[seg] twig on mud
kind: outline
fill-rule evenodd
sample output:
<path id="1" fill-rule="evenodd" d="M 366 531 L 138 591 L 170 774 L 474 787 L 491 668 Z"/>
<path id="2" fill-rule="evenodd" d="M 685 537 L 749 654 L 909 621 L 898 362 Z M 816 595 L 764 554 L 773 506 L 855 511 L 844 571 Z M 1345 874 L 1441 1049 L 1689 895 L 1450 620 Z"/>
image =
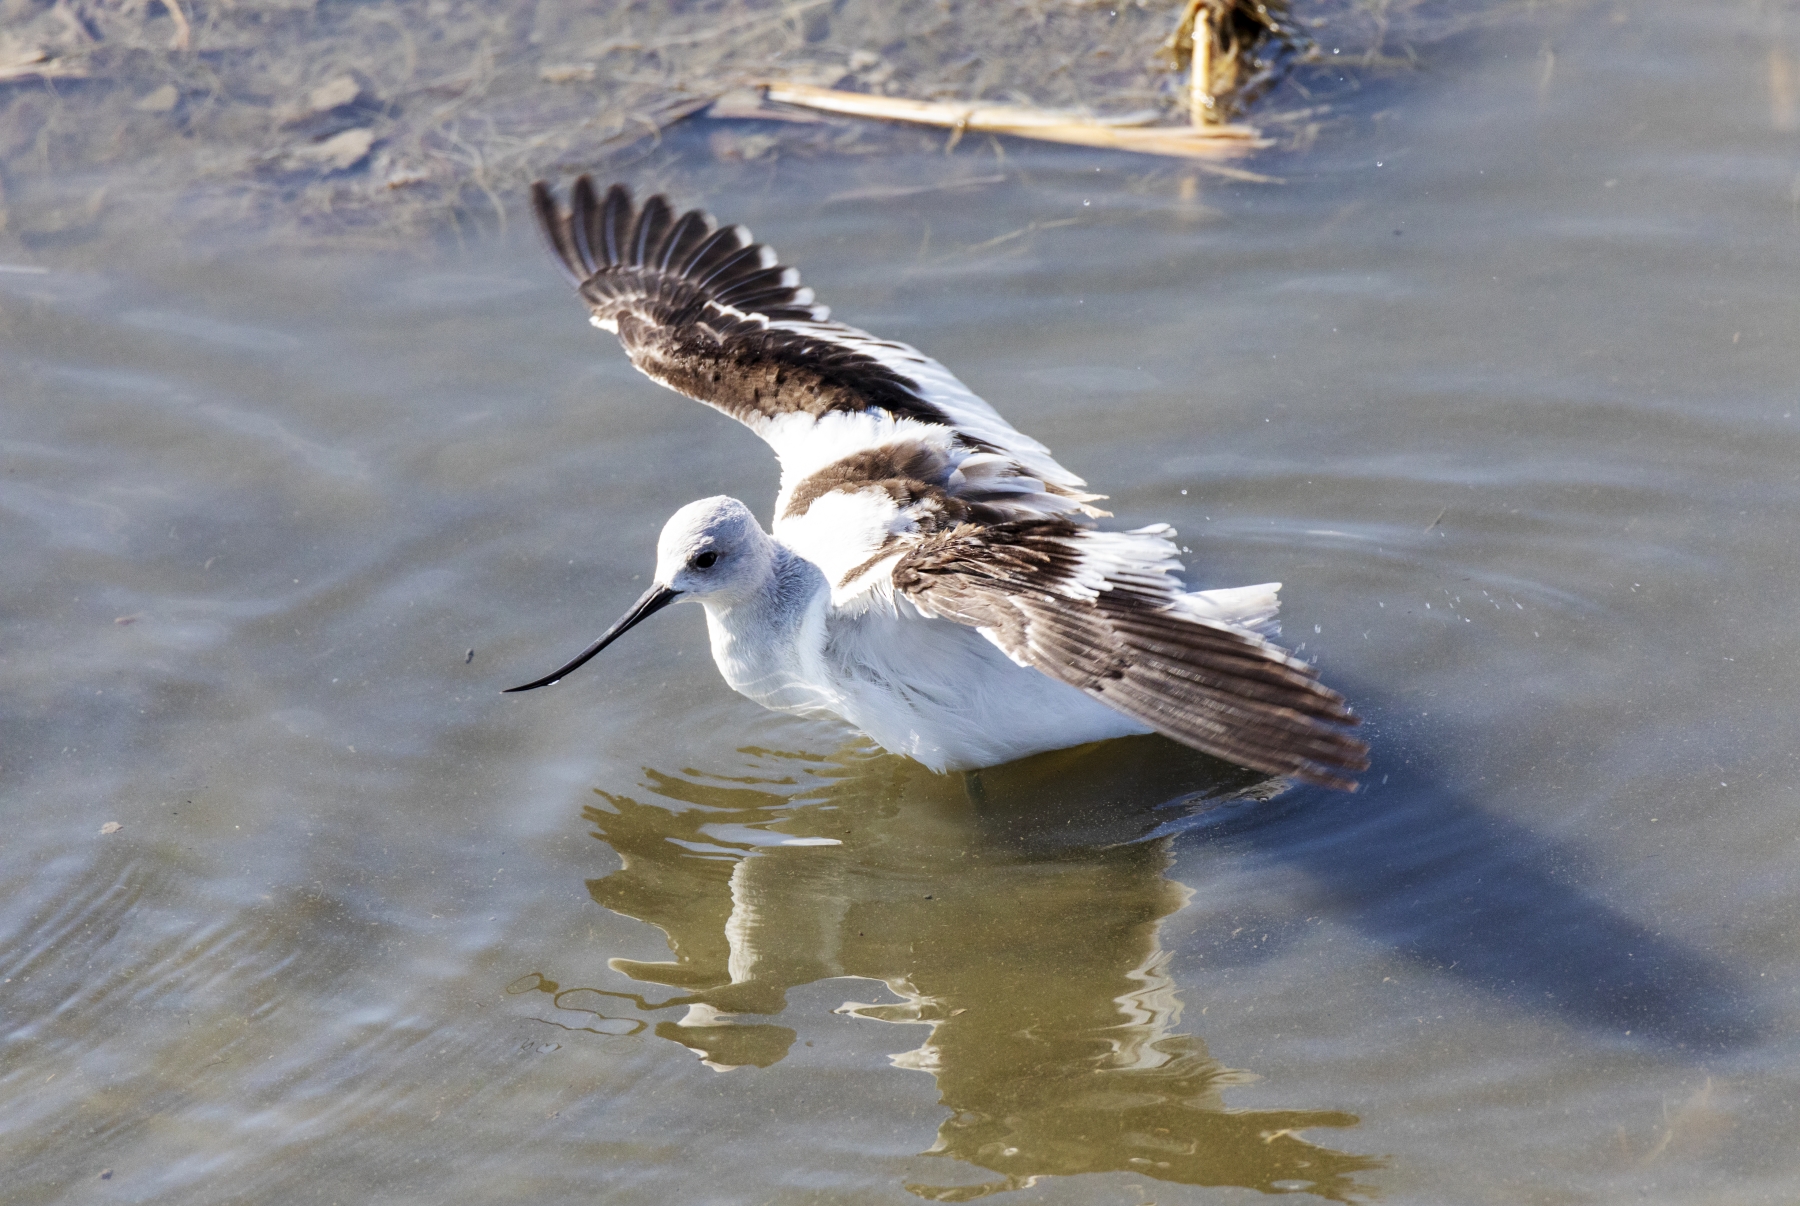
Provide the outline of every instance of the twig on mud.
<path id="1" fill-rule="evenodd" d="M 1235 159 L 1272 144 L 1253 127 L 1241 124 L 1210 124 L 1202 127 L 1150 126 L 1024 106 L 920 101 L 776 81 L 763 84 L 767 100 L 851 116 L 937 126 L 958 131 L 985 131 L 1060 143 L 1203 160 Z M 1124 121 L 1141 122 L 1135 116 Z"/>

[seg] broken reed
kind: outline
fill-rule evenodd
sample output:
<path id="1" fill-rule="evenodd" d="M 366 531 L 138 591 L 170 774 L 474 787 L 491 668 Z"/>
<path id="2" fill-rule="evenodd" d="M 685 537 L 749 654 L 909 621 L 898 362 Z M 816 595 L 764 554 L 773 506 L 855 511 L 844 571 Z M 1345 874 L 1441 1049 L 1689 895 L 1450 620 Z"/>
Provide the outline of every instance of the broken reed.
<path id="1" fill-rule="evenodd" d="M 1068 144 L 1204 160 L 1237 158 L 1272 144 L 1250 125 L 1212 124 L 1203 126 L 1152 126 L 1142 118 L 1110 119 L 1011 105 L 920 101 L 771 80 L 762 86 L 768 101 L 851 116 L 943 127 L 960 133 L 970 131 L 1004 134 Z"/>

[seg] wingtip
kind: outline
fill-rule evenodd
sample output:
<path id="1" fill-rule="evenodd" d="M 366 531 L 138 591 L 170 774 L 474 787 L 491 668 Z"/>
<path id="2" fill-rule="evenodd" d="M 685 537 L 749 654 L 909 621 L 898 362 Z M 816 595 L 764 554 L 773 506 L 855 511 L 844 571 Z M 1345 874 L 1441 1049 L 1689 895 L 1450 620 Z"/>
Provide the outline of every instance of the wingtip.
<path id="1" fill-rule="evenodd" d="M 569 216 L 564 214 L 553 192 L 547 182 L 538 179 L 531 186 L 529 192 L 531 206 L 539 232 L 559 269 L 572 285 L 579 287 L 584 278 L 580 270 L 580 259 L 571 237 Z"/>
<path id="2" fill-rule="evenodd" d="M 1361 786 L 1360 781 L 1338 772 L 1345 768 L 1319 768 L 1310 767 L 1290 772 L 1291 777 L 1311 785 L 1353 794 L 1359 793 Z M 1366 766 L 1360 769 L 1366 770 Z"/>
<path id="3" fill-rule="evenodd" d="M 1361 784 L 1354 776 L 1367 772 L 1371 765 L 1368 744 L 1337 731 L 1334 735 L 1340 744 L 1329 762 L 1307 759 L 1298 770 L 1296 777 L 1316 785 L 1353 794 L 1360 790 Z M 1361 723 L 1353 715 L 1346 723 Z"/>

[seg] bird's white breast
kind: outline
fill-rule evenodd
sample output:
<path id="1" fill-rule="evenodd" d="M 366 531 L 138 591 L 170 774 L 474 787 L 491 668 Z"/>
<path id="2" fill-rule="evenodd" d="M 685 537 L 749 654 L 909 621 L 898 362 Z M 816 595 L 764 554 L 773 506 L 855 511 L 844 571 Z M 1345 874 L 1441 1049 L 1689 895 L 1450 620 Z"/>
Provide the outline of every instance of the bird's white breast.
<path id="1" fill-rule="evenodd" d="M 838 715 L 835 700 L 814 669 L 815 651 L 821 644 L 830 591 L 817 566 L 784 551 L 764 588 L 736 604 L 704 599 L 712 657 L 730 687 L 771 709 L 809 714 L 823 711 Z"/>
<path id="2" fill-rule="evenodd" d="M 874 609 L 828 615 L 820 665 L 837 699 L 836 712 L 887 750 L 909 756 L 939 772 L 999 765 L 1035 753 L 1150 730 L 1074 688 L 1014 662 L 977 630 L 950 621 L 921 617 L 904 598 L 893 611 Z"/>
<path id="3" fill-rule="evenodd" d="M 819 566 L 783 548 L 770 582 L 737 604 L 704 599 L 713 657 L 731 688 L 772 709 L 808 715 L 828 714 L 851 724 L 887 750 L 911 757 L 937 771 L 988 767 L 1049 750 L 1150 730 L 1079 690 L 1015 662 L 975 628 L 922 615 L 909 600 L 887 593 L 877 607 L 860 598 L 850 608 L 835 605 L 832 587 Z"/>

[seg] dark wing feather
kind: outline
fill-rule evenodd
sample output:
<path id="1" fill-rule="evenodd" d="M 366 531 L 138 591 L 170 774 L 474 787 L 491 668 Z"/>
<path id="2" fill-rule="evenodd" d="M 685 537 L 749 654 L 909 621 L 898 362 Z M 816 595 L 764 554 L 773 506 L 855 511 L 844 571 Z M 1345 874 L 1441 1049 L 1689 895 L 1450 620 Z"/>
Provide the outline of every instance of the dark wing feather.
<path id="1" fill-rule="evenodd" d="M 1099 534 L 1063 518 L 981 526 L 967 523 L 922 541 L 895 564 L 894 587 L 925 613 L 980 628 L 1014 659 L 1070 684 L 1175 740 L 1249 768 L 1337 788 L 1355 789 L 1354 774 L 1368 768 L 1366 746 L 1344 730 L 1358 722 L 1339 695 L 1320 684 L 1312 667 L 1249 632 L 1195 616 L 1162 562 L 1146 556 L 1109 556 L 1103 543 L 1139 537 L 1161 542 L 1161 533 Z"/>
<path id="2" fill-rule="evenodd" d="M 793 484 L 856 447 L 920 434 L 895 428 L 908 423 L 935 428 L 947 448 L 1002 456 L 1067 511 L 1095 498 L 1037 442 L 1023 436 L 938 364 L 913 349 L 832 321 L 798 276 L 740 226 L 719 228 L 700 210 L 677 215 L 662 196 L 653 196 L 638 207 L 625 187 L 613 184 L 602 198 L 586 175 L 572 185 L 566 212 L 542 181 L 531 188 L 533 211 L 553 254 L 591 309 L 595 323 L 617 334 L 636 367 L 655 380 L 744 422 L 773 443 Z M 886 423 L 862 424 L 846 437 L 846 420 L 861 422 L 872 416 Z"/>
<path id="3" fill-rule="evenodd" d="M 711 217 L 696 209 L 677 218 L 663 196 L 652 196 L 637 210 L 624 186 L 613 185 L 600 202 L 589 177 L 582 176 L 572 186 L 569 212 L 563 214 L 542 182 L 533 187 L 533 205 L 553 251 L 574 279 L 598 322 L 617 333 L 636 366 L 653 378 L 753 426 L 785 414 L 861 413 L 874 408 L 944 426 L 952 422 L 903 377 L 874 358 L 814 332 L 783 329 L 779 323 L 822 324 L 828 316 L 792 268 L 785 268 L 740 225 L 716 229 Z"/>
<path id="4" fill-rule="evenodd" d="M 827 317 L 824 308 L 813 304 L 810 290 L 800 287 L 796 271 L 776 268 L 773 254 L 754 242 L 742 226 L 717 228 L 711 216 L 695 209 L 677 217 L 664 196 L 652 196 L 638 209 L 624 185 L 612 185 L 601 200 L 588 176 L 583 175 L 571 187 L 568 211 L 561 211 L 547 185 L 538 181 L 531 190 L 534 213 L 553 253 L 599 318 L 610 322 L 630 313 L 643 325 L 679 330 L 697 319 L 709 303 L 716 308 L 734 307 L 734 297 L 749 283 L 751 292 L 771 294 L 768 304 L 757 312 L 768 320 L 820 321 Z"/>

